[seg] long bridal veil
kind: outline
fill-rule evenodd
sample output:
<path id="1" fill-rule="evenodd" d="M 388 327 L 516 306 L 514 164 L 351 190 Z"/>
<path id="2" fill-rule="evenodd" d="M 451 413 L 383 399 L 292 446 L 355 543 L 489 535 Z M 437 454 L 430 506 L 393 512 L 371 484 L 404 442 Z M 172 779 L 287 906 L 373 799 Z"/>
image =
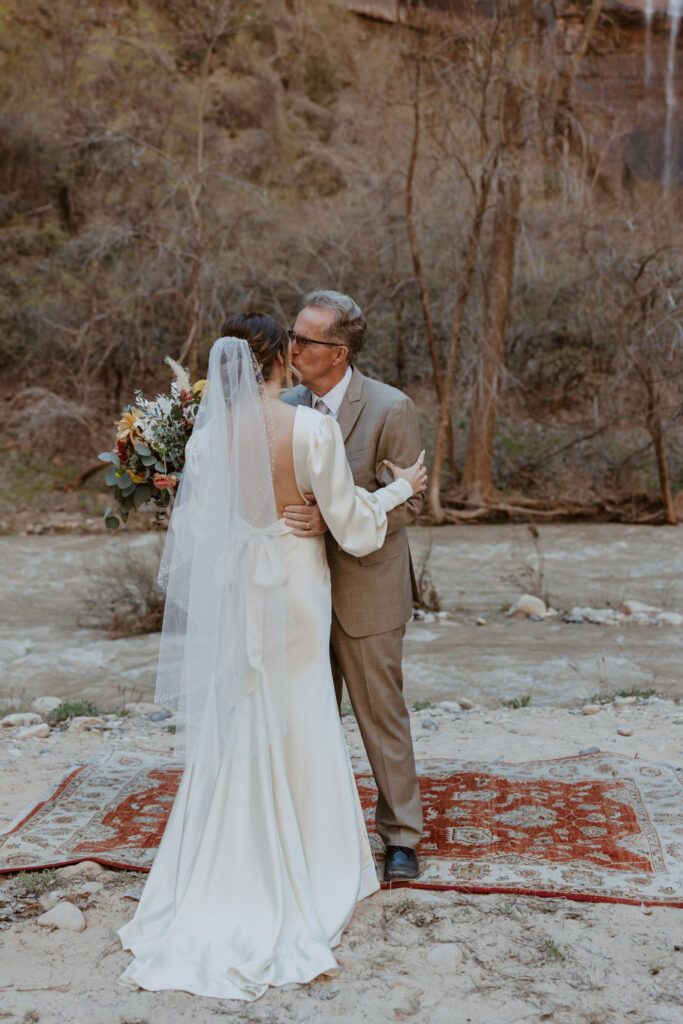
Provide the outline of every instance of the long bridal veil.
<path id="1" fill-rule="evenodd" d="M 246 340 L 221 337 L 211 348 L 207 381 L 186 455 L 186 462 L 170 520 L 159 577 L 166 589 L 166 604 L 161 638 L 155 701 L 177 712 L 176 750 L 192 761 L 216 766 L 226 751 L 245 756 L 259 755 L 285 727 L 285 618 L 283 594 L 284 579 L 272 482 L 271 446 L 262 397 L 262 377 Z M 257 735 L 241 726 L 246 699 L 259 699 L 262 725 Z"/>

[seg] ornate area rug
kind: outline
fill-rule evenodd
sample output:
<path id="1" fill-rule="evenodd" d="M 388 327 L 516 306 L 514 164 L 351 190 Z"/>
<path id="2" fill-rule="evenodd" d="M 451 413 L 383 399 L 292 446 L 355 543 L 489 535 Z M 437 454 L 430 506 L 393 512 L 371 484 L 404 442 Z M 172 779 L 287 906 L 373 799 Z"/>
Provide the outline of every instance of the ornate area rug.
<path id="1" fill-rule="evenodd" d="M 425 760 L 418 762 L 426 829 L 419 850 L 423 874 L 413 887 L 560 897 L 599 902 L 615 902 L 683 907 L 683 776 L 671 768 L 614 754 L 594 754 L 550 760 L 508 764 Z M 44 800 L 0 838 L 0 873 L 57 866 L 89 859 L 111 866 L 147 871 L 153 861 L 181 775 L 179 764 L 147 752 L 115 751 L 101 764 L 78 767 Z M 373 845 L 381 859 L 381 844 L 371 821 L 377 791 L 371 774 L 357 772 L 357 782 Z"/>

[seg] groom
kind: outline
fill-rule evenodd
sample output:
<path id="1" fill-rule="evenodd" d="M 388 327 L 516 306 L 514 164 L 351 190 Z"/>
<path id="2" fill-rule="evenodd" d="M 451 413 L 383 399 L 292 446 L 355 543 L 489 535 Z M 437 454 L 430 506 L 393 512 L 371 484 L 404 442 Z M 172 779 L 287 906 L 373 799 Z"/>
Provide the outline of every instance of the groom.
<path id="1" fill-rule="evenodd" d="M 422 500 L 419 494 L 388 513 L 388 528 L 383 548 L 359 559 L 344 552 L 328 531 L 317 506 L 287 506 L 284 517 L 297 536 L 313 536 L 325 533 L 332 592 L 331 660 L 337 700 L 340 706 L 345 681 L 378 789 L 375 821 L 387 848 L 384 875 L 386 881 L 417 878 L 420 871 L 415 849 L 422 831 L 422 814 L 407 707 L 403 698 L 402 657 L 403 638 L 417 592 L 405 528 L 418 514 Z M 400 391 L 364 375 L 354 366 L 365 341 L 366 321 L 354 299 L 334 291 L 317 290 L 308 295 L 291 331 L 293 363 L 302 383 L 283 397 L 291 405 L 306 404 L 336 418 L 343 433 L 347 456 L 356 483 L 371 492 L 392 481 L 393 476 L 383 464 L 384 458 L 405 468 L 416 460 L 421 448 L 415 409 L 410 399 Z"/>

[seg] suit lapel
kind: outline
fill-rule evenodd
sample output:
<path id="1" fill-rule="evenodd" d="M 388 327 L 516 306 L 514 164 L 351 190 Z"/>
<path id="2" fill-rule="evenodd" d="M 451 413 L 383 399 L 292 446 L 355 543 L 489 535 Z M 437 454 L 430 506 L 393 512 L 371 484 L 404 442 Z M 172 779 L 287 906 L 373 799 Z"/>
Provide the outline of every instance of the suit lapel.
<path id="1" fill-rule="evenodd" d="M 347 391 L 342 402 L 337 418 L 345 443 L 366 403 L 362 396 L 364 376 L 354 367 Z"/>

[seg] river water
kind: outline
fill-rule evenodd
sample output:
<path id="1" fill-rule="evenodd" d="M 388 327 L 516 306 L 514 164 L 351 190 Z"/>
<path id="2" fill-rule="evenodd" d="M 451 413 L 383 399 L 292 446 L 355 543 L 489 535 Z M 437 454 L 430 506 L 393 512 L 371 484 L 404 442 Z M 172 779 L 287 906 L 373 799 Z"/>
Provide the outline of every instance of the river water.
<path id="1" fill-rule="evenodd" d="M 408 703 L 465 697 L 492 708 L 505 699 L 528 696 L 532 705 L 578 706 L 597 693 L 610 694 L 634 688 L 655 689 L 660 696 L 683 696 L 683 627 L 668 626 L 568 624 L 558 618 L 537 622 L 508 617 L 504 611 L 524 589 L 541 589 L 561 613 L 575 606 L 615 607 L 626 598 L 683 613 L 683 529 L 574 524 L 541 526 L 537 549 L 527 527 L 517 525 L 414 528 L 409 533 L 418 570 L 430 546 L 429 569 L 448 620 L 409 624 L 405 648 L 405 690 Z M 93 572 L 102 587 L 108 571 L 114 575 L 133 558 L 155 559 L 160 538 L 150 534 L 104 535 L 14 536 L 0 538 L 0 558 L 4 569 L 0 583 L 0 704 L 47 694 L 67 699 L 90 699 L 102 710 L 118 709 L 128 700 L 151 698 L 159 635 L 112 638 L 105 628 L 91 628 L 83 600 L 93 593 Z"/>

